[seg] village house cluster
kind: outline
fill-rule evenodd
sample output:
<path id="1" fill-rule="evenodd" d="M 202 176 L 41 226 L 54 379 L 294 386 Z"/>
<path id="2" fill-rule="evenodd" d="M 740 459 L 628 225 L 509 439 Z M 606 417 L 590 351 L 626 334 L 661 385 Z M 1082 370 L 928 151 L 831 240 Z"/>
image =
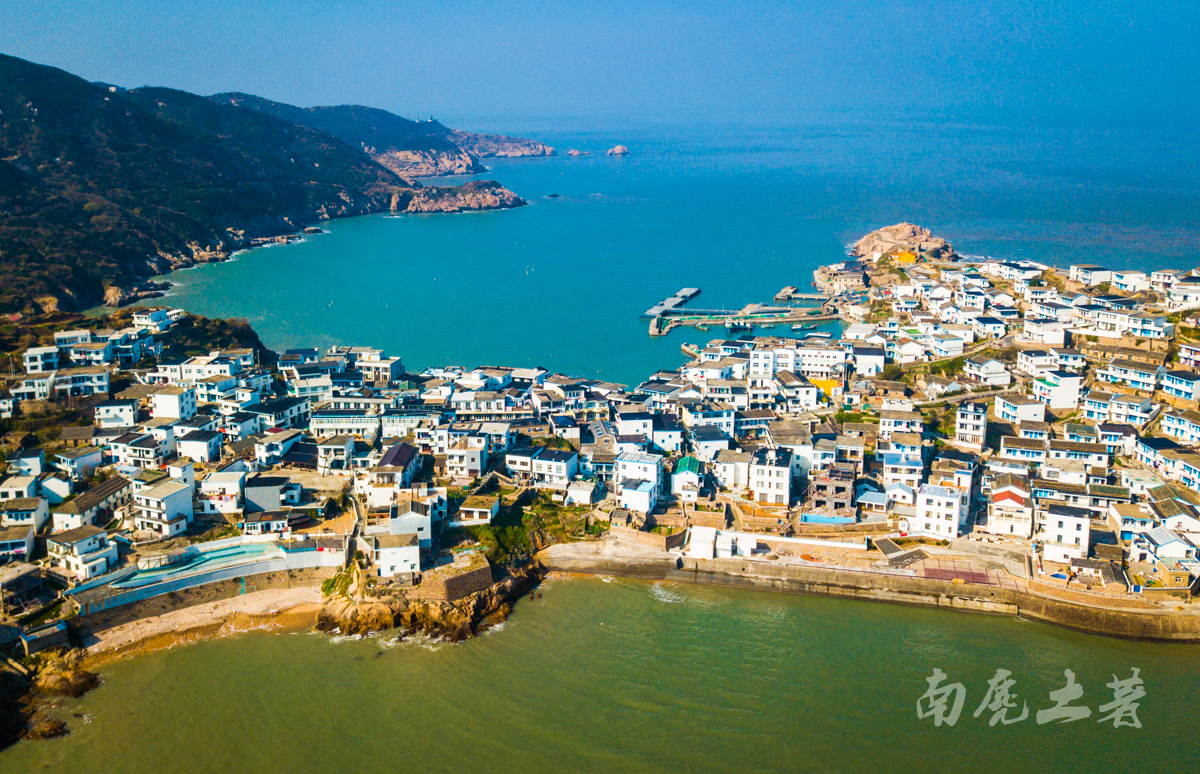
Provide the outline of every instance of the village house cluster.
<path id="1" fill-rule="evenodd" d="M 46 567 L 77 584 L 119 571 L 121 550 L 190 535 L 197 521 L 225 520 L 247 538 L 290 540 L 328 505 L 302 483 L 330 479 L 361 508 L 356 543 L 380 577 L 412 577 L 437 563 L 437 537 L 443 530 L 489 524 L 500 513 L 501 497 L 478 484 L 493 475 L 515 488 L 541 490 L 563 506 L 599 509 L 634 527 L 665 511 L 737 503 L 779 535 L 847 529 L 949 542 L 964 537 L 1024 544 L 1039 572 L 1168 587 L 1189 586 L 1200 576 L 1195 544 L 1200 537 L 1200 376 L 1200 346 L 1179 335 L 1195 324 L 1186 311 L 1200 306 L 1200 277 L 1177 272 L 1108 271 L 1096 266 L 1073 266 L 1067 275 L 1027 261 L 934 264 L 907 253 L 870 257 L 822 269 L 820 278 L 850 322 L 835 341 L 829 334 L 744 335 L 684 348 L 689 361 L 632 386 L 558 374 L 539 367 L 440 367 L 409 373 L 400 358 L 370 347 L 288 350 L 268 367 L 254 350 L 224 350 L 176 360 L 162 357 L 161 338 L 182 313 L 161 309 L 138 312 L 129 330 L 59 332 L 55 346 L 30 348 L 20 356 L 26 370 L 5 395 L 7 414 L 19 414 L 22 401 L 91 397 L 91 426 L 62 426 L 56 444 L 11 452 L 0 488 L 0 559 L 27 560 L 44 539 Z M 692 536 L 691 556 L 738 554 L 734 541 L 701 531 Z M 884 258 L 903 279 L 872 286 Z M 130 383 L 111 397 L 109 383 L 119 373 Z"/>

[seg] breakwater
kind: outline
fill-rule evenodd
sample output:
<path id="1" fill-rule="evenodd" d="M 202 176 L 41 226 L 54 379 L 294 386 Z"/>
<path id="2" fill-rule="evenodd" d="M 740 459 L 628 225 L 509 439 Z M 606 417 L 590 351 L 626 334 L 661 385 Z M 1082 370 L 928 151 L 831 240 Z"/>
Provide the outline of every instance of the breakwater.
<path id="1" fill-rule="evenodd" d="M 944 581 L 928 578 L 810 566 L 785 565 L 737 559 L 706 559 L 620 555 L 571 552 L 551 547 L 538 556 L 548 570 L 680 582 L 712 586 L 849 598 L 1020 617 L 1110 637 L 1200 643 L 1200 615 L 1165 610 L 1125 609 L 1083 604 L 1028 591 L 1019 591 L 991 585 Z"/>

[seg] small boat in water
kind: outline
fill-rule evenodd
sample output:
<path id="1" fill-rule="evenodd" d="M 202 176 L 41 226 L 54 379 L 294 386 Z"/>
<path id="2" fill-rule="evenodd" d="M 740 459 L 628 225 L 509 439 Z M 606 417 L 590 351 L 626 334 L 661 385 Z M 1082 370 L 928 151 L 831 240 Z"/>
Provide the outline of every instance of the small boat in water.
<path id="1" fill-rule="evenodd" d="M 793 325 L 792 328 L 793 331 L 800 331 L 811 330 L 815 328 L 815 324 L 804 324 L 800 325 Z"/>
<path id="2" fill-rule="evenodd" d="M 752 329 L 751 325 L 747 323 L 739 321 L 729 320 L 731 321 L 726 321 L 724 325 L 727 330 L 731 331 L 735 331 L 739 330 L 748 331 Z"/>

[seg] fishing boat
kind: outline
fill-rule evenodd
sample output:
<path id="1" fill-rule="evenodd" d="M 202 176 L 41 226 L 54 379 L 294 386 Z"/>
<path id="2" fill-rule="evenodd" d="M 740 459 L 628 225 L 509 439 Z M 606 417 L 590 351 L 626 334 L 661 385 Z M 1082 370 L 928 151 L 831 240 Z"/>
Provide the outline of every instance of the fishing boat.
<path id="1" fill-rule="evenodd" d="M 725 322 L 725 328 L 730 331 L 736 331 L 740 330 L 747 331 L 752 329 L 751 325 L 747 323 L 739 321 L 730 320 Z"/>
<path id="2" fill-rule="evenodd" d="M 811 330 L 815 328 L 815 324 L 800 324 L 796 325 L 792 325 L 792 331 L 800 331 Z"/>

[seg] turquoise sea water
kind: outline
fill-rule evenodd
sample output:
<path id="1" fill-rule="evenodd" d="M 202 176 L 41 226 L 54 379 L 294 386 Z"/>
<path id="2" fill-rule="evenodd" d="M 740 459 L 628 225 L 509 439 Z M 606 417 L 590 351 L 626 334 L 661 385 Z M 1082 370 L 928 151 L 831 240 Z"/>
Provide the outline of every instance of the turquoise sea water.
<path id="1" fill-rule="evenodd" d="M 60 740 L 22 743 L 0 754 L 0 770 L 7 772 L 248 772 L 294 774 L 337 772 L 865 772 L 1157 772 L 1193 770 L 1197 761 L 1192 708 L 1200 683 L 1195 647 L 1110 640 L 1014 619 L 863 602 L 619 580 L 549 581 L 540 600 L 519 602 L 509 623 L 465 644 L 397 643 L 393 633 L 357 640 L 314 634 L 253 633 L 169 650 L 106 666 L 101 688 L 62 707 L 74 733 Z M 968 691 L 956 725 L 938 727 L 917 718 L 916 703 L 936 667 Z M 1097 723 L 1099 706 L 1114 698 L 1106 684 L 1136 668 L 1146 685 L 1137 713 L 1141 729 Z M 1073 669 L 1092 717 L 1063 725 L 1036 725 L 1036 711 L 1052 704 L 1047 694 L 1064 686 L 1064 669 Z M 973 717 L 996 671 L 1011 670 L 1017 711 L 1028 701 L 1029 718 L 1011 725 L 989 726 L 990 711 Z"/>
<path id="2" fill-rule="evenodd" d="M 581 148 L 594 156 L 488 160 L 494 169 L 483 177 L 499 179 L 532 203 L 515 211 L 445 215 L 370 216 L 327 223 L 328 232 L 296 244 L 243 252 L 234 262 L 196 267 L 170 277 L 181 284 L 166 301 L 209 316 L 247 316 L 272 348 L 350 343 L 383 347 L 417 370 L 431 365 L 538 364 L 557 371 L 635 384 L 656 369 L 680 364 L 679 343 L 708 341 L 725 331 L 683 329 L 651 340 L 639 313 L 684 286 L 701 287 L 695 307 L 735 307 L 769 299 L 784 285 L 808 286 L 814 267 L 843 258 L 846 244 L 874 228 L 903 220 L 925 224 L 966 254 L 1032 259 L 1059 265 L 1091 260 L 1119 268 L 1189 268 L 1200 262 L 1200 148 L 1190 136 L 1156 134 L 845 121 L 780 127 L 645 127 L 610 133 L 528 126 L 510 128 L 566 149 Z M 633 154 L 619 159 L 602 153 L 617 142 L 629 146 Z"/>

